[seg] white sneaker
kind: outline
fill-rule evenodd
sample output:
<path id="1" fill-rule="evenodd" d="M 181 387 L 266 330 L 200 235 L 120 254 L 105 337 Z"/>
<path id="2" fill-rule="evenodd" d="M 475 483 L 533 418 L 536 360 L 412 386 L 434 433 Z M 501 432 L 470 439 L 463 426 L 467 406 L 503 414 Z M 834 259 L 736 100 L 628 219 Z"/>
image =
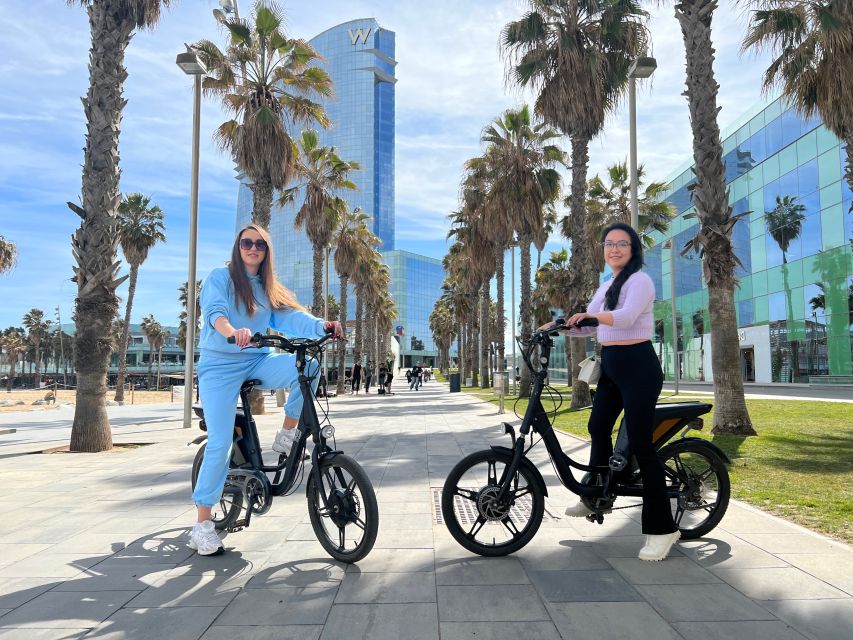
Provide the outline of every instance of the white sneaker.
<path id="1" fill-rule="evenodd" d="M 289 454 L 297 434 L 297 429 L 287 429 L 281 428 L 277 433 L 272 447 L 273 451 L 282 454 Z"/>
<path id="2" fill-rule="evenodd" d="M 674 544 L 680 539 L 681 535 L 680 531 L 676 531 L 668 534 L 656 535 L 648 535 L 646 539 L 646 544 L 640 551 L 638 556 L 640 560 L 649 561 L 659 561 L 665 559 Z"/>
<path id="3" fill-rule="evenodd" d="M 594 512 L 584 503 L 582 499 L 577 498 L 576 502 L 571 504 L 566 508 L 565 513 L 567 516 L 574 517 L 586 517 Z M 601 513 L 605 514 L 613 512 L 610 509 L 604 509 Z"/>
<path id="4" fill-rule="evenodd" d="M 195 525 L 192 530 L 188 544 L 190 548 L 197 551 L 199 555 L 218 555 L 224 552 L 224 547 L 215 529 L 214 522 L 207 520 Z"/>

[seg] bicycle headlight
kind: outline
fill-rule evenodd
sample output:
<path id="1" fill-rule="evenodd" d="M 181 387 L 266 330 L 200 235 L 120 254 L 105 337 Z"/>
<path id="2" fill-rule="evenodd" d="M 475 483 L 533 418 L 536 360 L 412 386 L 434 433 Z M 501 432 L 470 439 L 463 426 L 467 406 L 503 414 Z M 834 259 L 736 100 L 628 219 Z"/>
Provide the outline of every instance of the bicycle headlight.
<path id="1" fill-rule="evenodd" d="M 335 428 L 331 425 L 325 425 L 321 430 L 321 434 L 325 439 L 329 439 L 333 437 L 335 433 Z"/>

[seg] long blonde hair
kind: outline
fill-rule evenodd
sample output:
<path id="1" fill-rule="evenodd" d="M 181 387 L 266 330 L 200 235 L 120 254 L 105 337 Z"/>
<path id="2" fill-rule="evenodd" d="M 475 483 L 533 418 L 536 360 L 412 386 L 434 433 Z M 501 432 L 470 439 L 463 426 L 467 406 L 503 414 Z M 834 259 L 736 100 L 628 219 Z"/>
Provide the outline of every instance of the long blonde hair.
<path id="1" fill-rule="evenodd" d="M 254 295 L 240 252 L 239 244 L 244 232 L 248 230 L 252 230 L 259 234 L 267 245 L 265 256 L 259 267 L 258 273 L 264 290 L 272 309 L 290 308 L 300 310 L 305 310 L 303 306 L 299 304 L 295 295 L 278 281 L 274 271 L 273 246 L 268 232 L 261 227 L 254 224 L 249 224 L 238 232 L 232 248 L 231 260 L 228 264 L 228 268 L 235 291 L 235 298 L 238 304 L 242 303 L 250 315 L 254 315 L 259 304 Z"/>

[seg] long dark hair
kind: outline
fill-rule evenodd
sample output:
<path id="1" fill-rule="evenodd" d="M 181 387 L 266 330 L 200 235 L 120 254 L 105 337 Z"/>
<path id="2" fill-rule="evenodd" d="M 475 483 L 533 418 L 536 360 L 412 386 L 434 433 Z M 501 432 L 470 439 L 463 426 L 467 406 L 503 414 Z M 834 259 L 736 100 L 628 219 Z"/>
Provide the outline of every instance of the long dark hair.
<path id="1" fill-rule="evenodd" d="M 622 222 L 615 222 L 606 227 L 603 231 L 601 237 L 602 246 L 608 234 L 612 231 L 618 230 L 624 231 L 629 235 L 631 244 L 631 258 L 625 266 L 615 278 L 605 295 L 605 310 L 614 310 L 617 306 L 621 289 L 623 285 L 631 275 L 641 270 L 644 264 L 642 243 L 636 231 L 629 225 Z"/>

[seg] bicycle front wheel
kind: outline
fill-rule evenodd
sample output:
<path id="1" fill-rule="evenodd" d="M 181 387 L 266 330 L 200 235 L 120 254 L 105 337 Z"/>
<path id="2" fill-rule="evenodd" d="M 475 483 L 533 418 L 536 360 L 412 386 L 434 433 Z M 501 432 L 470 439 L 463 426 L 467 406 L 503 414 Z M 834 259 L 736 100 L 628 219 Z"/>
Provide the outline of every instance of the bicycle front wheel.
<path id="1" fill-rule="evenodd" d="M 354 563 L 364 558 L 373 548 L 378 530 L 378 506 L 372 483 L 363 469 L 354 459 L 340 453 L 328 461 L 321 462 L 319 484 L 313 471 L 309 476 L 307 487 L 308 510 L 312 527 L 321 545 L 334 558 L 345 563 Z"/>
<path id="2" fill-rule="evenodd" d="M 471 552 L 486 556 L 505 556 L 522 548 L 532 539 L 540 526 L 544 515 L 544 495 L 537 480 L 527 466 L 521 464 L 510 482 L 510 488 L 505 501 L 499 502 L 497 498 L 501 490 L 500 481 L 512 461 L 512 455 L 490 449 L 473 453 L 462 460 L 452 469 L 443 486 L 441 506 L 443 519 L 450 533 L 458 543 Z"/>

